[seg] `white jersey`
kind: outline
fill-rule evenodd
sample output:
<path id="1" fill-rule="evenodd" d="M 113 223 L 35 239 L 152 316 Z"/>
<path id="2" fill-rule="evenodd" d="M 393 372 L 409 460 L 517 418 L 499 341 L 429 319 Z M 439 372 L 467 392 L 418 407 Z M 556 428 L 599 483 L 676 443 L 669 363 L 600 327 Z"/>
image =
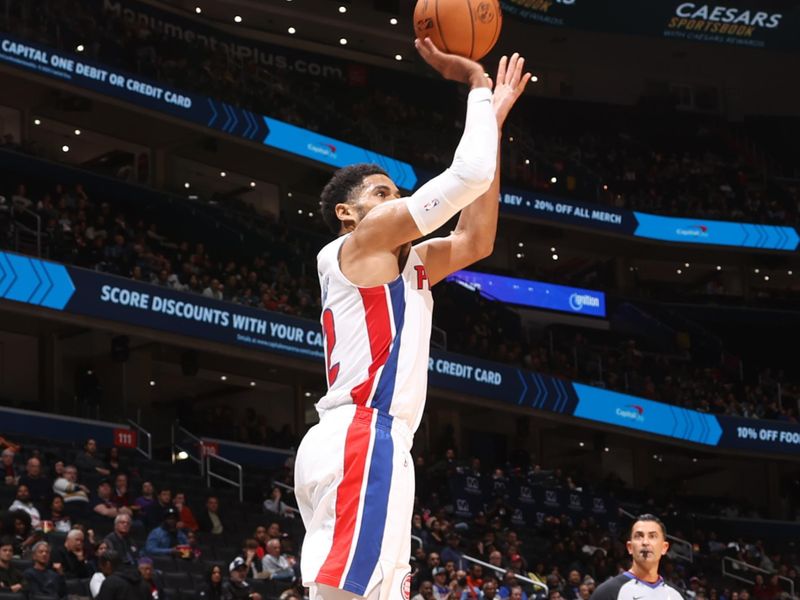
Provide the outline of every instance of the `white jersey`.
<path id="1" fill-rule="evenodd" d="M 373 408 L 403 421 L 412 433 L 417 429 L 423 413 L 427 389 L 427 378 L 433 299 L 423 263 L 413 247 L 398 278 L 387 284 L 366 288 L 355 285 L 346 278 L 340 269 L 339 256 L 346 234 L 326 245 L 318 254 L 318 271 L 322 293 L 322 326 L 324 334 L 328 392 L 316 405 L 319 413 L 348 404 Z"/>

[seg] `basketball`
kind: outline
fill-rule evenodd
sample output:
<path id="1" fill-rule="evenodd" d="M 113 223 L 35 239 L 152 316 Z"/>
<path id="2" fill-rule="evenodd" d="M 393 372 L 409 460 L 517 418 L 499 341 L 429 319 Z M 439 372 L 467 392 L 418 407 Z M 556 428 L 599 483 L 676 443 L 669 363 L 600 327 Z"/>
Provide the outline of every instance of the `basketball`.
<path id="1" fill-rule="evenodd" d="M 421 40 L 428 36 L 437 48 L 445 52 L 459 55 L 478 61 L 491 51 L 498 39 L 502 25 L 502 15 L 499 0 L 418 0 L 415 7 L 414 16 L 415 35 Z"/>

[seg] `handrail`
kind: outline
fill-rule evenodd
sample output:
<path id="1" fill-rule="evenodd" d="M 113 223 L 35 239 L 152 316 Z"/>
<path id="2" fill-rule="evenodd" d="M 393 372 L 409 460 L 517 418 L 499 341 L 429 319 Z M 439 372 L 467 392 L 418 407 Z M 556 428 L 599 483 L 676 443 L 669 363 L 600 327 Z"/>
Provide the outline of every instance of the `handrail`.
<path id="1" fill-rule="evenodd" d="M 239 492 L 239 501 L 243 503 L 243 470 L 241 464 L 235 462 L 215 454 L 207 453 L 205 459 L 206 486 L 211 488 L 211 479 L 212 477 L 233 486 L 238 488 Z M 233 480 L 216 473 L 212 472 L 212 458 L 235 468 L 238 472 L 238 481 Z"/>
<path id="2" fill-rule="evenodd" d="M 134 428 L 137 432 L 137 443 L 136 450 L 146 458 L 151 461 L 152 457 L 152 434 L 139 425 L 138 423 L 131 419 L 127 419 L 128 424 Z M 146 449 L 141 448 L 141 442 L 142 438 L 146 439 Z"/>
<path id="3" fill-rule="evenodd" d="M 12 214 L 14 218 L 15 226 L 15 234 L 17 249 L 19 251 L 19 237 L 18 230 L 23 229 L 36 237 L 37 258 L 42 256 L 42 237 L 41 216 L 37 213 L 27 208 L 23 208 L 12 206 Z M 35 229 L 32 228 L 19 221 L 17 217 L 18 213 L 20 214 L 32 216 L 36 225 Z"/>
<path id="4" fill-rule="evenodd" d="M 182 428 L 177 421 L 173 423 L 171 431 L 171 454 L 172 464 L 177 463 L 179 452 L 185 452 L 188 458 L 198 464 L 201 477 L 205 475 L 205 466 L 206 462 L 202 456 L 205 452 L 203 442 L 200 438 L 196 436 L 184 428 Z M 195 456 L 192 448 L 186 448 L 180 445 L 176 438 L 176 432 L 181 433 L 184 437 L 196 442 L 196 447 L 199 455 Z"/>
<path id="5" fill-rule="evenodd" d="M 424 544 L 422 538 L 419 537 L 412 534 L 411 537 L 410 535 L 412 541 L 417 541 L 419 544 L 420 548 L 424 548 Z"/>
<path id="6" fill-rule="evenodd" d="M 284 488 L 292 492 L 294 492 L 294 487 L 279 481 L 274 481 L 273 480 L 272 485 Z"/>
<path id="7" fill-rule="evenodd" d="M 463 558 L 468 561 L 493 570 L 504 575 L 507 571 L 507 569 L 502 568 L 469 556 L 464 554 Z M 543 589 L 546 595 L 549 595 L 549 589 L 547 585 L 541 582 L 530 579 L 515 572 L 516 579 L 520 580 Z"/>
<path id="8" fill-rule="evenodd" d="M 729 571 L 725 566 L 730 563 L 732 569 L 741 572 L 745 572 L 749 571 L 772 576 L 776 576 L 779 580 L 788 584 L 789 593 L 792 598 L 797 598 L 795 591 L 795 585 L 793 580 L 784 576 L 779 575 L 775 572 L 770 571 L 727 556 L 723 558 L 721 563 L 723 576 L 743 582 L 753 586 L 755 582 L 754 579 L 749 579 L 741 575 Z"/>

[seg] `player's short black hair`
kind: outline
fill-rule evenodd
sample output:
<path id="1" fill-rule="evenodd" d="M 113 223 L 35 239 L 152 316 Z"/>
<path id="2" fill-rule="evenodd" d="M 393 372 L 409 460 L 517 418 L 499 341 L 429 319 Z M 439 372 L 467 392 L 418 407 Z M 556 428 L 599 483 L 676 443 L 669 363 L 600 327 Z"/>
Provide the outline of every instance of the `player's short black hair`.
<path id="1" fill-rule="evenodd" d="M 354 192 L 360 188 L 365 178 L 371 175 L 388 175 L 384 169 L 377 164 L 360 163 L 338 169 L 323 189 L 320 196 L 320 210 L 323 220 L 333 233 L 339 235 L 341 228 L 341 221 L 336 217 L 335 206 L 340 203 L 346 203 L 350 201 Z"/>
<path id="2" fill-rule="evenodd" d="M 658 524 L 660 528 L 665 539 L 666 539 L 667 533 L 665 525 L 658 517 L 650 513 L 645 513 L 636 517 L 631 525 L 629 533 L 629 540 L 632 536 L 633 532 L 633 528 L 637 522 L 654 522 Z"/>

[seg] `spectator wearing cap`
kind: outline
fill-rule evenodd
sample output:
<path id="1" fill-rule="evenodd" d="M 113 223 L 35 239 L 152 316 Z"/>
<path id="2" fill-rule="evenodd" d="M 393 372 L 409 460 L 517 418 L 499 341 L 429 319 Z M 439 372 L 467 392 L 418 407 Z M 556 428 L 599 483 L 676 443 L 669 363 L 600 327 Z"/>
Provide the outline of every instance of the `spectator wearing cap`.
<path id="1" fill-rule="evenodd" d="M 229 577 L 222 587 L 222 598 L 226 600 L 261 600 L 261 595 L 253 591 L 246 579 L 249 568 L 243 557 L 237 557 L 229 564 Z"/>
<path id="2" fill-rule="evenodd" d="M 42 508 L 46 505 L 47 500 L 51 495 L 51 484 L 47 477 L 42 474 L 42 467 L 40 459 L 36 457 L 32 457 L 28 459 L 25 467 L 26 471 L 19 479 L 19 484 L 27 486 L 29 490 L 31 499 L 36 505 Z"/>
<path id="3" fill-rule="evenodd" d="M 285 581 L 293 581 L 297 578 L 294 571 L 295 559 L 281 553 L 281 542 L 276 539 L 271 539 L 267 542 L 266 553 L 262 560 L 263 572 L 267 574 L 270 579 Z"/>
<path id="4" fill-rule="evenodd" d="M 64 501 L 66 514 L 73 518 L 84 515 L 88 506 L 89 500 L 89 489 L 85 486 L 78 483 L 78 470 L 74 465 L 64 466 L 63 476 L 56 479 L 53 485 L 53 491 L 62 497 Z"/>
<path id="5" fill-rule="evenodd" d="M 135 566 L 140 558 L 140 550 L 134 542 L 131 536 L 132 516 L 125 514 L 120 514 L 114 520 L 114 530 L 106 536 L 105 541 L 110 549 L 114 550 L 117 553 L 120 563 L 127 566 Z"/>
<path id="6" fill-rule="evenodd" d="M 96 496 L 91 503 L 93 512 L 110 520 L 115 518 L 120 514 L 131 514 L 131 510 L 126 507 L 119 507 L 115 505 L 112 499 L 112 487 L 111 482 L 107 479 L 102 479 L 98 484 Z"/>
<path id="7" fill-rule="evenodd" d="M 11 562 L 14 552 L 14 543 L 12 537 L 6 536 L 0 539 L 0 591 L 8 591 L 16 593 L 21 592 L 25 592 L 26 587 L 26 583 L 21 572 L 14 568 Z"/>
<path id="8" fill-rule="evenodd" d="M 433 581 L 433 596 L 434 600 L 447 600 L 450 594 L 450 590 L 447 571 L 443 566 L 439 566 L 432 569 Z"/>
<path id="9" fill-rule="evenodd" d="M 441 552 L 441 562 L 446 563 L 451 560 L 457 570 L 464 570 L 466 567 L 466 562 L 460 549 L 460 536 L 452 531 L 447 537 L 447 546 L 444 547 Z"/>
<path id="10" fill-rule="evenodd" d="M 225 529 L 223 520 L 219 512 L 219 501 L 217 497 L 210 495 L 207 499 L 205 509 L 197 514 L 197 519 L 200 531 L 210 533 L 213 535 L 221 535 Z"/>
<path id="11" fill-rule="evenodd" d="M 89 578 L 93 574 L 94 570 L 88 562 L 86 556 L 84 545 L 84 532 L 78 529 L 72 529 L 65 538 L 63 546 L 53 549 L 51 555 L 51 563 L 54 570 L 68 579 L 80 579 Z"/>
<path id="12" fill-rule="evenodd" d="M 14 463 L 15 455 L 15 451 L 9 447 L 10 448 L 5 448 L 0 456 L 0 473 L 2 473 L 4 485 L 13 486 L 17 484 L 19 474 L 17 468 Z"/>
<path id="13" fill-rule="evenodd" d="M 188 540 L 185 534 L 181 531 L 177 529 L 178 515 L 177 511 L 172 507 L 167 510 L 162 524 L 151 531 L 148 536 L 145 545 L 144 554 L 148 556 L 163 556 L 178 555 L 177 545 L 188 545 Z"/>
<path id="14" fill-rule="evenodd" d="M 34 505 L 31 499 L 29 488 L 25 484 L 20 484 L 17 489 L 14 502 L 10 506 L 8 510 L 11 511 L 22 511 L 27 513 L 31 519 L 31 525 L 33 529 L 39 529 L 41 526 L 41 517 L 39 511 Z"/>
<path id="15" fill-rule="evenodd" d="M 418 593 L 410 599 L 412 600 L 435 600 L 433 592 L 433 585 L 431 581 L 426 579 L 421 582 L 419 588 Z"/>
<path id="16" fill-rule="evenodd" d="M 27 583 L 28 593 L 31 596 L 35 594 L 60 598 L 66 597 L 66 586 L 64 578 L 53 569 L 49 568 L 50 560 L 50 547 L 47 542 L 41 541 L 33 545 L 32 555 L 33 565 L 24 571 L 24 577 Z"/>
<path id="17" fill-rule="evenodd" d="M 88 439 L 84 446 L 84 449 L 76 456 L 75 464 L 82 474 L 90 476 L 93 475 L 99 475 L 105 477 L 109 477 L 111 472 L 102 460 L 97 457 L 97 442 L 93 439 Z"/>
<path id="18" fill-rule="evenodd" d="M 165 597 L 161 588 L 156 581 L 154 575 L 153 560 L 147 557 L 143 557 L 138 560 L 138 569 L 143 585 L 149 592 L 148 598 L 152 600 L 163 600 Z"/>

